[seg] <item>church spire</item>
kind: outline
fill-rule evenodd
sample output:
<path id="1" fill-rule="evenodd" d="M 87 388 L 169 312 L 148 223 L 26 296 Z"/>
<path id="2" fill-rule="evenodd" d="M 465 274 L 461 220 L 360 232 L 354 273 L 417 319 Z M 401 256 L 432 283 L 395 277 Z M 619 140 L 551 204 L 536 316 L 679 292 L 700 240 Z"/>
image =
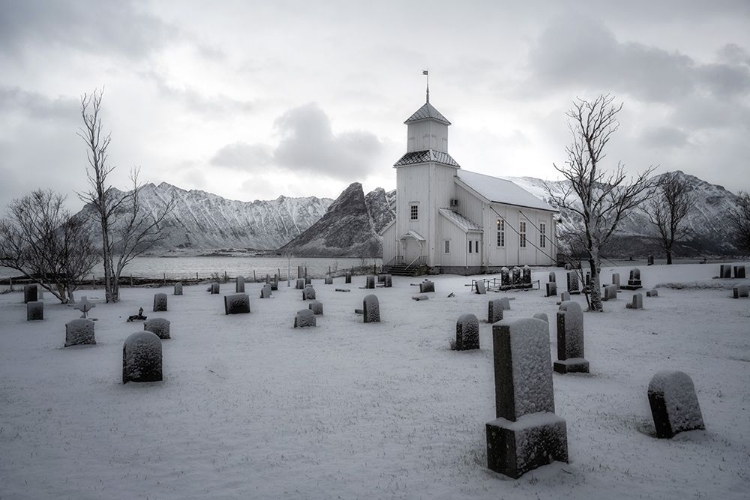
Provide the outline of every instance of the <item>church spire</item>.
<path id="1" fill-rule="evenodd" d="M 429 103 L 429 74 L 428 70 L 423 70 L 423 75 L 427 77 L 426 92 L 426 103 Z"/>

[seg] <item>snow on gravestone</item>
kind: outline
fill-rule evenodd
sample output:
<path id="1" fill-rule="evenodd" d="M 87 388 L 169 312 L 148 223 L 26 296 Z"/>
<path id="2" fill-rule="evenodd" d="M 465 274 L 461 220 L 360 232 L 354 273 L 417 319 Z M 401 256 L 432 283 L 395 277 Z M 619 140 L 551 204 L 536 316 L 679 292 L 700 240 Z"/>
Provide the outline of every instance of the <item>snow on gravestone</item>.
<path id="1" fill-rule="evenodd" d="M 311 283 L 312 278 L 310 277 L 305 277 L 304 280 L 305 285 L 312 285 L 312 281 Z"/>
<path id="2" fill-rule="evenodd" d="M 584 357 L 584 315 L 580 305 L 573 301 L 566 301 L 561 304 L 557 313 L 557 348 L 558 360 L 553 364 L 555 372 L 563 374 L 568 373 L 589 373 L 589 363 Z"/>
<path id="3" fill-rule="evenodd" d="M 170 323 L 167 319 L 163 318 L 153 318 L 144 322 L 144 330 L 156 334 L 161 340 L 170 339 Z"/>
<path id="4" fill-rule="evenodd" d="M 326 277 L 324 283 L 326 285 L 332 285 L 333 283 L 333 278 L 331 277 Z"/>
<path id="5" fill-rule="evenodd" d="M 734 278 L 743 279 L 747 278 L 746 277 L 746 270 L 744 265 L 740 266 L 735 266 L 733 267 L 734 273 Z"/>
<path id="6" fill-rule="evenodd" d="M 522 280 L 523 284 L 527 285 L 531 285 L 532 283 L 531 269 L 526 265 L 522 270 Z"/>
<path id="7" fill-rule="evenodd" d="M 626 308 L 631 309 L 643 309 L 643 298 L 642 294 L 638 293 L 637 293 L 633 295 L 631 303 L 626 304 Z"/>
<path id="8" fill-rule="evenodd" d="M 475 289 L 477 294 L 486 294 L 486 288 L 484 280 L 475 280 Z"/>
<path id="9" fill-rule="evenodd" d="M 183 295 L 183 284 L 179 282 L 174 284 L 174 290 L 173 294 L 176 295 Z"/>
<path id="10" fill-rule="evenodd" d="M 311 286 L 307 286 L 303 289 L 302 294 L 302 299 L 305 300 L 315 300 L 316 298 L 316 294 L 315 289 Z"/>
<path id="11" fill-rule="evenodd" d="M 365 289 L 375 289 L 376 285 L 376 277 L 372 275 L 370 275 L 366 277 L 366 282 Z"/>
<path id="12" fill-rule="evenodd" d="M 44 302 L 39 301 L 27 302 L 27 321 L 44 320 Z"/>
<path id="13" fill-rule="evenodd" d="M 557 296 L 557 291 L 556 282 L 552 281 L 554 282 L 549 282 L 545 284 L 546 289 L 545 294 L 546 297 L 555 296 Z"/>
<path id="14" fill-rule="evenodd" d="M 77 345 L 95 345 L 95 323 L 91 320 L 79 318 L 71 321 L 66 324 L 66 334 L 65 347 Z"/>
<path id="15" fill-rule="evenodd" d="M 501 299 L 493 299 L 488 302 L 488 323 L 492 324 L 502 320 L 503 318 L 503 312 L 504 308 Z"/>
<path id="16" fill-rule="evenodd" d="M 213 283 L 212 285 L 211 283 L 210 293 L 213 294 L 220 294 L 220 284 L 218 283 Z"/>
<path id="17" fill-rule="evenodd" d="M 653 289 L 648 291 L 647 290 L 646 295 L 648 297 L 658 297 L 658 291 L 655 289 Z"/>
<path id="18" fill-rule="evenodd" d="M 295 288 L 301 290 L 303 290 L 305 286 L 305 284 L 304 279 L 297 279 Z"/>
<path id="19" fill-rule="evenodd" d="M 456 331 L 455 350 L 459 351 L 468 350 L 480 349 L 479 334 L 479 327 L 478 320 L 474 314 L 462 314 L 459 318 L 456 325 Z"/>
<path id="20" fill-rule="evenodd" d="M 528 471 L 555 461 L 568 462 L 566 421 L 554 413 L 554 399 L 552 373 L 549 348 L 549 325 L 542 320 L 530 318 L 509 321 L 505 320 L 493 325 L 493 340 L 496 406 L 496 419 L 486 424 L 488 468 L 516 479 Z"/>
<path id="21" fill-rule="evenodd" d="M 311 327 L 316 326 L 316 319 L 313 311 L 309 309 L 299 310 L 296 314 L 294 322 L 294 328 Z"/>
<path id="22" fill-rule="evenodd" d="M 238 293 L 245 293 L 245 280 L 243 276 L 237 276 L 236 280 L 235 281 L 235 292 Z"/>
<path id="23" fill-rule="evenodd" d="M 571 294 L 580 294 L 579 279 L 576 271 L 570 271 L 566 272 L 568 292 Z"/>
<path id="24" fill-rule="evenodd" d="M 363 300 L 363 313 L 364 323 L 380 322 L 380 317 L 379 302 L 377 296 L 373 295 L 367 295 Z"/>
<path id="25" fill-rule="evenodd" d="M 733 288 L 733 298 L 737 299 L 738 298 L 750 297 L 750 287 L 747 285 L 735 285 Z"/>
<path id="26" fill-rule="evenodd" d="M 667 370 L 656 373 L 650 382 L 648 388 L 648 397 L 656 430 L 657 438 L 670 438 L 680 432 L 705 428 L 699 404 L 692 379 L 684 372 Z"/>
<path id="27" fill-rule="evenodd" d="M 247 294 L 224 295 L 225 315 L 235 314 L 243 314 L 250 313 L 249 298 Z"/>
<path id="28" fill-rule="evenodd" d="M 571 299 L 570 294 L 567 292 L 562 292 L 560 295 L 560 297 L 561 303 L 566 301 L 570 301 Z"/>
<path id="29" fill-rule="evenodd" d="M 426 280 L 419 284 L 420 289 L 420 293 L 435 292 L 435 287 L 433 282 L 429 280 Z"/>
<path id="30" fill-rule="evenodd" d="M 617 286 L 614 284 L 610 285 L 605 285 L 604 288 L 604 293 L 602 297 L 602 301 L 605 301 L 617 299 Z"/>
<path id="31" fill-rule="evenodd" d="M 322 315 L 323 313 L 323 304 L 320 302 L 316 300 L 309 302 L 308 309 L 312 311 L 314 315 Z"/>
<path id="32" fill-rule="evenodd" d="M 505 297 L 504 297 L 500 299 L 504 310 L 511 310 L 509 298 Z"/>
<path id="33" fill-rule="evenodd" d="M 612 284 L 615 285 L 618 290 L 620 289 L 620 274 L 618 273 L 613 273 L 612 276 Z"/>
<path id="34" fill-rule="evenodd" d="M 263 299 L 270 298 L 272 295 L 272 288 L 270 284 L 265 284 L 261 289 L 260 298 Z"/>
<path id="35" fill-rule="evenodd" d="M 543 321 L 548 324 L 549 324 L 549 320 L 547 315 L 545 314 L 547 313 L 535 313 L 533 316 L 534 319 L 539 319 Z"/>
<path id="36" fill-rule="evenodd" d="M 153 312 L 167 312 L 167 295 L 164 293 L 158 293 L 154 295 Z"/>
<path id="37" fill-rule="evenodd" d="M 162 380 L 162 343 L 158 336 L 151 332 L 146 331 L 135 333 L 129 336 L 126 340 L 123 347 L 123 368 L 122 379 L 124 384 L 130 381 L 135 382 L 150 382 Z"/>
<path id="38" fill-rule="evenodd" d="M 38 300 L 38 290 L 37 285 L 31 284 L 29 285 L 25 285 L 23 289 L 24 299 L 24 303 L 35 302 Z"/>
<path id="39" fill-rule="evenodd" d="M 638 288 L 642 286 L 640 269 L 634 267 L 630 272 L 628 283 L 628 287 L 638 287 Z"/>

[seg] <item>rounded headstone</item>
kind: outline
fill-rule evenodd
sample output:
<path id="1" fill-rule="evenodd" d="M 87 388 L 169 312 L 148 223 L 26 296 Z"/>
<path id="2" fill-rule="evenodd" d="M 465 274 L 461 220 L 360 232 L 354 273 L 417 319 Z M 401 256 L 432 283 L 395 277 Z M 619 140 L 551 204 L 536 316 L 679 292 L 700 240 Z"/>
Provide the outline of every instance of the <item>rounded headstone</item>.
<path id="1" fill-rule="evenodd" d="M 681 371 L 671 371 L 667 370 L 656 373 L 650 382 L 648 388 L 648 397 L 656 430 L 657 436 L 661 438 L 670 438 L 682 431 L 705 429 L 702 415 L 692 379 L 685 373 Z"/>
<path id="2" fill-rule="evenodd" d="M 316 300 L 313 301 L 308 304 L 308 309 L 309 309 L 316 315 L 322 315 L 323 313 L 323 304 L 320 302 Z"/>
<path id="3" fill-rule="evenodd" d="M 456 331 L 455 350 L 471 350 L 480 348 L 479 335 L 479 325 L 478 320 L 474 314 L 463 314 L 458 319 L 456 326 Z"/>
<path id="4" fill-rule="evenodd" d="M 162 345 L 161 340 L 156 334 L 146 331 L 131 334 L 126 340 L 123 347 L 123 368 L 122 379 L 124 384 L 130 381 L 135 382 L 150 382 L 162 380 Z"/>
<path id="5" fill-rule="evenodd" d="M 377 296 L 373 295 L 367 295 L 363 300 L 363 311 L 364 323 L 380 322 L 380 318 L 379 303 Z"/>
<path id="6" fill-rule="evenodd" d="M 305 300 L 315 300 L 316 298 L 316 294 L 315 289 L 311 286 L 307 286 L 303 289 L 302 294 L 302 299 Z"/>
<path id="7" fill-rule="evenodd" d="M 163 312 L 167 311 L 167 295 L 164 293 L 158 293 L 154 295 L 153 312 Z"/>
<path id="8" fill-rule="evenodd" d="M 151 332 L 157 335 L 162 340 L 166 339 L 170 339 L 170 322 L 164 318 L 154 318 L 145 321 L 144 326 L 144 330 Z"/>
<path id="9" fill-rule="evenodd" d="M 175 283 L 174 288 L 174 295 L 183 295 L 183 284 L 178 282 L 179 283 Z"/>
<path id="10" fill-rule="evenodd" d="M 250 313 L 249 296 L 245 294 L 224 295 L 225 315 L 236 314 L 243 314 Z"/>
<path id="11" fill-rule="evenodd" d="M 33 301 L 27 303 L 27 321 L 44 320 L 44 302 L 40 301 Z"/>
<path id="12" fill-rule="evenodd" d="M 215 283 L 211 284 L 211 294 L 220 294 L 220 284 L 218 283 Z"/>
<path id="13" fill-rule="evenodd" d="M 315 315 L 313 311 L 309 309 L 304 309 L 306 310 L 301 310 L 296 313 L 294 324 L 294 328 L 311 327 L 316 326 L 316 319 Z"/>
<path id="14" fill-rule="evenodd" d="M 66 336 L 65 347 L 76 345 L 95 345 L 95 323 L 89 319 L 74 319 L 66 324 Z"/>

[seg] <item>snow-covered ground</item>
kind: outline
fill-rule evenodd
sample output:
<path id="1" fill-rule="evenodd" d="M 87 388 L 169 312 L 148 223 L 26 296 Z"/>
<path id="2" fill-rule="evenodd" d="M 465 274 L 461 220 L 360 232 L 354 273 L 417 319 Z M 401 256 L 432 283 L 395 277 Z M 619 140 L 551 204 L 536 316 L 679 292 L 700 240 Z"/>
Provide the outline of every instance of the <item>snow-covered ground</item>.
<path id="1" fill-rule="evenodd" d="M 360 498 L 447 499 L 611 498 L 738 499 L 750 496 L 750 299 L 730 299 L 733 280 L 715 280 L 718 264 L 641 267 L 645 288 L 662 283 L 688 283 L 686 289 L 659 288 L 659 298 L 644 298 L 644 310 L 625 309 L 633 292 L 622 292 L 617 300 L 605 303 L 605 314 L 585 313 L 586 358 L 590 361 L 591 374 L 554 375 L 556 412 L 567 421 L 570 464 L 557 463 L 537 469 L 514 481 L 486 468 L 485 423 L 495 418 L 491 324 L 486 324 L 487 300 L 505 295 L 513 299 L 505 319 L 524 318 L 543 311 L 554 321 L 557 304 L 539 290 L 471 295 L 467 277 L 439 276 L 429 301 L 410 301 L 420 279 L 394 278 L 394 288 L 374 290 L 380 301 L 382 323 L 365 325 L 353 309 L 362 307 L 364 277 L 355 277 L 351 286 L 338 277 L 332 286 L 313 281 L 325 313 L 312 329 L 293 329 L 294 312 L 307 307 L 299 291 L 282 283 L 271 299 L 259 299 L 260 284 L 246 284 L 253 313 L 225 317 L 222 296 L 234 291 L 234 284 L 223 284 L 221 295 L 209 295 L 205 286 L 185 287 L 184 296 L 173 296 L 170 288 L 124 289 L 121 304 L 105 305 L 101 289 L 78 292 L 98 304 L 89 315 L 96 319 L 97 346 L 64 348 L 65 323 L 81 313 L 45 294 L 45 321 L 28 323 L 21 292 L 0 295 L 0 499 L 55 499 Z M 670 440 L 655 439 L 646 390 L 652 375 L 663 369 L 683 370 L 693 378 L 707 430 L 683 433 Z M 143 325 L 124 321 L 141 307 L 148 316 L 170 319 L 172 339 L 163 341 L 164 382 L 121 384 L 122 342 Z M 459 314 L 473 312 L 480 320 L 481 351 L 461 352 L 448 350 Z M 150 313 L 156 292 L 169 293 L 169 312 Z M 609 282 L 612 270 L 620 271 L 625 284 L 628 268 L 604 268 L 602 281 Z M 550 333 L 550 362 L 557 356 L 554 323 Z M 549 269 L 537 269 L 532 276 L 545 282 Z M 564 271 L 556 270 L 560 289 L 564 289 Z"/>

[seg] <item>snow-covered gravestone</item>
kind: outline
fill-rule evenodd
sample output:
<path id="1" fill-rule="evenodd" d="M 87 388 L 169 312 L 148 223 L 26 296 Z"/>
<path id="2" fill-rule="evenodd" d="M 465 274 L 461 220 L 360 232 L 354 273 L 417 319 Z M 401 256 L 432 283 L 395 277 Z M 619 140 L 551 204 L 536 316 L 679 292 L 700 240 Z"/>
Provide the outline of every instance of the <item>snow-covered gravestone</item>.
<path id="1" fill-rule="evenodd" d="M 486 288 L 484 280 L 475 280 L 475 289 L 477 294 L 486 294 Z"/>
<path id="2" fill-rule="evenodd" d="M 147 331 L 133 333 L 126 340 L 123 347 L 123 368 L 122 379 L 124 384 L 130 381 L 135 382 L 150 382 L 162 380 L 162 346 L 161 339 L 154 333 Z"/>
<path id="3" fill-rule="evenodd" d="M 535 313 L 533 316 L 534 319 L 539 319 L 543 321 L 548 324 L 549 324 L 549 320 L 547 315 L 545 314 L 547 313 Z"/>
<path id="4" fill-rule="evenodd" d="M 557 291 L 556 282 L 552 281 L 545 284 L 546 289 L 545 294 L 546 297 L 555 296 L 557 296 Z"/>
<path id="5" fill-rule="evenodd" d="M 323 313 L 323 304 L 320 302 L 316 300 L 309 302 L 308 309 L 312 311 L 314 315 L 322 315 Z"/>
<path id="6" fill-rule="evenodd" d="M 174 295 L 183 295 L 183 284 L 179 282 L 174 284 Z"/>
<path id="7" fill-rule="evenodd" d="M 304 280 L 305 285 L 312 285 L 312 281 L 311 283 L 312 278 L 310 277 L 305 277 Z"/>
<path id="8" fill-rule="evenodd" d="M 637 293 L 633 295 L 631 303 L 626 304 L 626 308 L 631 309 L 643 309 L 643 298 L 642 294 L 638 293 Z"/>
<path id="9" fill-rule="evenodd" d="M 521 284 L 522 280 L 521 275 L 521 269 L 517 267 L 514 267 L 511 272 L 512 272 L 512 284 L 515 285 Z"/>
<path id="10" fill-rule="evenodd" d="M 311 286 L 307 286 L 303 289 L 302 294 L 302 299 L 305 300 L 315 300 L 316 298 L 316 294 L 315 289 Z"/>
<path id="11" fill-rule="evenodd" d="M 250 313 L 249 298 L 247 294 L 224 295 L 225 315 L 235 314 L 245 314 Z"/>
<path id="12" fill-rule="evenodd" d="M 561 304 L 557 314 L 557 342 L 558 360 L 554 362 L 554 370 L 559 373 L 589 373 L 589 363 L 584 357 L 584 315 L 580 305 L 573 301 L 566 301 Z"/>
<path id="13" fill-rule="evenodd" d="M 506 286 L 510 285 L 510 272 L 508 268 L 507 267 L 503 267 L 500 271 L 501 277 L 501 286 Z"/>
<path id="14" fill-rule="evenodd" d="M 459 317 L 456 326 L 455 350 L 461 351 L 464 350 L 469 350 L 480 349 L 479 332 L 479 327 L 478 320 L 474 314 L 464 314 Z"/>
<path id="15" fill-rule="evenodd" d="M 24 298 L 24 303 L 35 302 L 38 300 L 38 288 L 34 283 L 29 285 L 25 285 L 23 290 Z"/>
<path id="16" fill-rule="evenodd" d="M 44 320 L 44 302 L 40 301 L 33 301 L 27 303 L 27 321 Z"/>
<path id="17" fill-rule="evenodd" d="M 374 275 L 370 275 L 366 277 L 366 283 L 365 288 L 368 289 L 374 289 L 376 285 L 376 278 Z"/>
<path id="18" fill-rule="evenodd" d="M 571 300 L 570 293 L 566 292 L 562 292 L 560 295 L 561 303 L 566 301 L 570 301 Z"/>
<path id="19" fill-rule="evenodd" d="M 316 326 L 316 320 L 313 310 L 308 309 L 297 311 L 294 322 L 294 328 L 312 327 Z"/>
<path id="20" fill-rule="evenodd" d="M 352 275 L 351 272 L 347 272 L 345 275 L 345 284 L 351 284 Z"/>
<path id="21" fill-rule="evenodd" d="M 735 285 L 733 288 L 733 298 L 738 299 L 736 298 L 741 298 L 750 297 L 750 287 L 747 285 Z"/>
<path id="22" fill-rule="evenodd" d="M 492 324 L 502 320 L 503 318 L 503 312 L 504 308 L 501 299 L 491 299 L 488 304 L 488 323 Z"/>
<path id="23" fill-rule="evenodd" d="M 605 285 L 604 289 L 604 293 L 601 300 L 605 301 L 617 299 L 617 286 L 614 284 L 610 285 Z"/>
<path id="24" fill-rule="evenodd" d="M 261 289 L 260 297 L 261 299 L 270 298 L 272 294 L 272 289 L 270 284 L 265 284 Z"/>
<path id="25" fill-rule="evenodd" d="M 363 313 L 364 323 L 380 322 L 380 317 L 379 302 L 377 296 L 373 295 L 367 295 L 363 300 Z"/>
<path id="26" fill-rule="evenodd" d="M 523 284 L 527 285 L 531 285 L 532 281 L 531 270 L 528 266 L 524 266 L 522 270 L 522 280 Z"/>
<path id="27" fill-rule="evenodd" d="M 435 287 L 433 282 L 429 280 L 426 280 L 419 284 L 420 288 L 420 293 L 435 292 Z"/>
<path id="28" fill-rule="evenodd" d="M 553 283 L 557 282 L 556 281 L 556 273 L 554 272 L 550 272 L 549 275 L 548 282 Z"/>
<path id="29" fill-rule="evenodd" d="M 296 282 L 296 289 L 300 289 L 300 290 L 304 289 L 305 285 L 305 280 L 303 279 L 297 279 Z"/>
<path id="30" fill-rule="evenodd" d="M 647 297 L 658 297 L 658 292 L 654 287 L 654 289 L 647 291 L 646 294 Z"/>
<path id="31" fill-rule="evenodd" d="M 743 279 L 747 278 L 746 277 L 746 270 L 744 265 L 740 266 L 735 266 L 733 267 L 734 273 L 734 278 Z"/>
<path id="32" fill-rule="evenodd" d="M 727 264 L 724 264 L 720 265 L 720 278 L 731 278 L 732 266 Z"/>
<path id="33" fill-rule="evenodd" d="M 213 283 L 212 285 L 211 283 L 210 293 L 213 294 L 220 294 L 220 284 L 218 283 Z"/>
<path id="34" fill-rule="evenodd" d="M 95 345 L 95 323 L 91 320 L 79 318 L 71 321 L 66 324 L 66 336 L 65 347 L 76 345 Z"/>
<path id="35" fill-rule="evenodd" d="M 412 296 L 412 299 L 416 301 L 422 301 L 429 300 L 429 296 L 425 294 L 418 294 L 420 295 L 416 295 Z"/>
<path id="36" fill-rule="evenodd" d="M 245 293 L 245 281 L 244 277 L 240 275 L 236 277 L 235 283 L 236 293 Z"/>
<path id="37" fill-rule="evenodd" d="M 167 319 L 163 318 L 153 318 L 144 322 L 144 330 L 156 334 L 159 338 L 163 340 L 171 338 L 170 333 L 170 323 Z"/>
<path id="38" fill-rule="evenodd" d="M 576 271 L 569 271 L 566 273 L 567 281 L 567 286 L 569 294 L 580 294 L 580 286 L 579 279 L 578 275 Z"/>
<path id="39" fill-rule="evenodd" d="M 617 289 L 620 289 L 620 274 L 618 273 L 613 273 L 612 276 L 612 284 L 616 286 Z"/>
<path id="40" fill-rule="evenodd" d="M 270 285 L 272 291 L 278 291 L 279 275 L 275 273 L 274 278 L 271 282 Z"/>
<path id="41" fill-rule="evenodd" d="M 386 274 L 385 276 L 384 287 L 387 288 L 391 288 L 392 286 L 392 275 L 390 274 Z"/>
<path id="42" fill-rule="evenodd" d="M 164 293 L 158 293 L 154 295 L 153 312 L 163 312 L 167 311 L 167 295 Z"/>
<path id="43" fill-rule="evenodd" d="M 500 299 L 502 306 L 504 310 L 509 310 L 511 309 L 510 305 L 510 301 L 508 297 L 504 297 Z"/>
<path id="44" fill-rule="evenodd" d="M 628 282 L 628 287 L 642 287 L 641 281 L 641 277 L 640 270 L 641 269 L 635 268 L 630 271 L 630 276 Z"/>
<path id="45" fill-rule="evenodd" d="M 549 349 L 549 326 L 541 319 L 525 318 L 511 321 L 501 321 L 493 326 L 493 340 L 496 406 L 496 419 L 486 424 L 488 468 L 516 479 L 531 470 L 554 461 L 568 462 L 566 421 L 555 414 L 552 372 Z"/>
<path id="46" fill-rule="evenodd" d="M 329 276 L 330 277 L 326 277 L 324 282 L 326 286 L 327 285 L 332 285 L 333 283 L 333 278 Z"/>
<path id="47" fill-rule="evenodd" d="M 648 386 L 648 397 L 658 438 L 670 438 L 682 431 L 696 430 L 705 428 L 699 404 L 692 379 L 682 371 L 660 371 L 654 375 Z"/>

